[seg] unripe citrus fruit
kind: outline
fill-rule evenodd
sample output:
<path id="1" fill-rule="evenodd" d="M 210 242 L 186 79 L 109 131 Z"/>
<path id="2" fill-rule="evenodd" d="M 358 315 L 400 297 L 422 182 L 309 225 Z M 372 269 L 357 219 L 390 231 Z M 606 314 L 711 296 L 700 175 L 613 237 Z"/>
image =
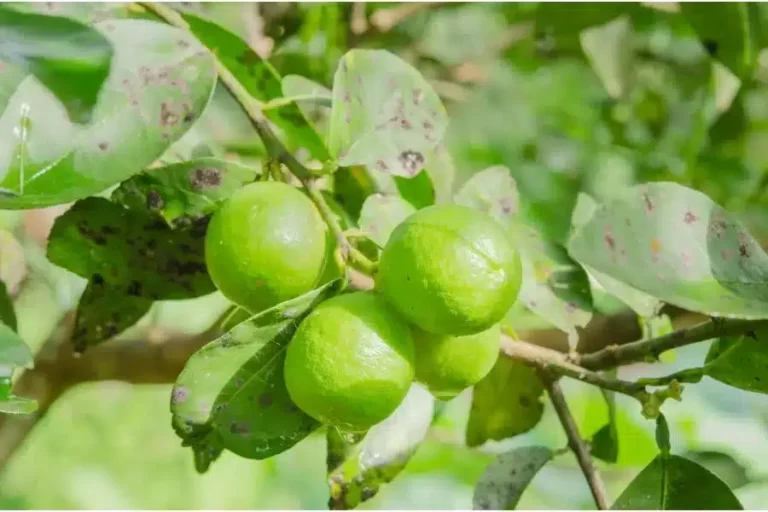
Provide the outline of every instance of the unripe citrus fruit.
<path id="1" fill-rule="evenodd" d="M 211 218 L 206 236 L 206 262 L 210 276 L 221 292 L 232 301 L 252 311 L 257 312 L 308 292 L 316 286 L 325 267 L 327 238 L 325 225 L 313 203 L 299 191 L 287 184 L 279 182 L 259 182 L 247 185 L 236 191 Z"/>
<path id="2" fill-rule="evenodd" d="M 499 324 L 477 334 L 462 336 L 447 336 L 431 334 L 414 328 L 414 345 L 416 357 L 416 379 L 428 387 L 435 397 L 445 400 L 453 398 L 463 390 L 477 383 L 488 374 L 499 356 L 501 333 Z"/>
<path id="3" fill-rule="evenodd" d="M 410 216 L 393 231 L 382 253 L 376 278 L 376 287 L 391 304 L 414 325 L 428 332 L 445 335 L 464 335 L 478 333 L 499 322 L 516 300 L 520 288 L 522 268 L 518 252 L 511 246 L 503 227 L 492 218 L 479 211 L 458 205 L 444 204 L 422 209 Z"/>
<path id="4" fill-rule="evenodd" d="M 303 320 L 288 347 L 285 362 L 285 381 L 290 397 L 299 408 L 321 422 L 334 425 L 348 431 L 363 431 L 387 418 L 403 400 L 414 378 L 414 358 L 412 337 L 409 325 L 374 292 L 358 292 L 332 298 L 321 304 Z"/>

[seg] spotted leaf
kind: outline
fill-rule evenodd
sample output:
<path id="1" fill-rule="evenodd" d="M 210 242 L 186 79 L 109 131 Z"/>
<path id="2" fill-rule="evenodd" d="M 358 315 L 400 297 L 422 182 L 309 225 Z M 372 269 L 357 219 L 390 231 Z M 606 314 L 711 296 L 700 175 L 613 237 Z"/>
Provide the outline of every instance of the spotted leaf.
<path id="1" fill-rule="evenodd" d="M 473 510 L 514 510 L 525 490 L 541 468 L 553 458 L 554 454 L 550 449 L 538 446 L 516 448 L 499 456 L 486 468 L 476 486 L 473 498 Z"/>

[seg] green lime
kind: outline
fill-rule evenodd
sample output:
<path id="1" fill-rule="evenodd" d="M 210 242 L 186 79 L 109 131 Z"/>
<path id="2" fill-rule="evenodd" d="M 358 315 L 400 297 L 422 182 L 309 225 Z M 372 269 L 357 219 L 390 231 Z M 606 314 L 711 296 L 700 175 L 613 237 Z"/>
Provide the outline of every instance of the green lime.
<path id="1" fill-rule="evenodd" d="M 257 312 L 310 291 L 317 285 L 325 267 L 327 241 L 326 226 L 311 200 L 290 185 L 279 182 L 259 182 L 247 185 L 235 192 L 213 216 L 208 227 L 206 238 L 206 262 L 210 276 L 221 292 L 232 301 L 252 311 Z"/>
<path id="2" fill-rule="evenodd" d="M 411 215 L 394 230 L 382 253 L 376 278 L 376 287 L 391 304 L 414 325 L 428 332 L 445 335 L 466 335 L 480 332 L 499 322 L 516 300 L 520 288 L 522 269 L 519 254 L 511 245 L 502 226 L 484 213 L 460 205 L 446 204 L 427 207 Z"/>
<path id="3" fill-rule="evenodd" d="M 285 362 L 285 383 L 290 396 L 300 409 L 321 422 L 334 425 L 347 431 L 364 431 L 388 417 L 403 400 L 413 380 L 414 374 L 414 351 L 410 328 L 404 321 L 386 302 L 373 292 L 357 292 L 335 297 L 319 305 L 300 325 L 288 347 Z"/>
<path id="4" fill-rule="evenodd" d="M 416 360 L 415 370 L 417 380 L 427 386 L 435 397 L 444 400 L 452 399 L 463 390 L 477 383 L 488 374 L 493 367 L 499 355 L 501 335 L 500 326 L 497 324 L 489 329 L 475 334 L 463 336 L 445 336 L 432 334 L 418 329 L 413 331 Z"/>

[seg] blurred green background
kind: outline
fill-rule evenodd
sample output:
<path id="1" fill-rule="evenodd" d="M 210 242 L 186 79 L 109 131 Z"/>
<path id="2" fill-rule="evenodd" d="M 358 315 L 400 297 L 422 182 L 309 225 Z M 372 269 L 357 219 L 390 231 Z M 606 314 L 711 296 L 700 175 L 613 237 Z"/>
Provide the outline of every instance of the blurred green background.
<path id="1" fill-rule="evenodd" d="M 652 180 L 676 181 L 699 189 L 744 218 L 757 238 L 768 241 L 768 200 L 763 192 L 768 181 L 768 53 L 734 93 L 693 30 L 671 4 L 657 8 L 639 4 L 404 4 L 218 4 L 184 5 L 229 27 L 270 57 L 281 74 L 301 74 L 330 87 L 338 58 L 350 47 L 384 47 L 411 62 L 430 79 L 449 110 L 451 121 L 446 141 L 456 171 L 455 186 L 489 165 L 507 165 L 518 184 L 527 221 L 556 240 L 564 241 L 578 192 L 586 192 L 600 200 L 631 184 Z M 227 453 L 204 475 L 195 474 L 190 451 L 182 446 L 170 426 L 169 385 L 135 386 L 117 381 L 79 385 L 59 399 L 0 474 L 0 504 L 5 508 L 131 509 L 271 509 L 326 508 L 327 498 L 324 437 L 316 433 L 286 453 L 265 461 L 249 461 Z M 684 401 L 663 405 L 672 430 L 673 451 L 698 459 L 732 486 L 745 508 L 768 508 L 768 401 L 763 395 L 749 394 L 706 379 L 686 388 Z M 447 404 L 435 426 L 404 472 L 361 508 L 414 509 L 470 508 L 474 483 L 494 454 L 518 445 L 542 444 L 559 450 L 566 439 L 548 403 L 542 422 L 526 435 L 471 450 L 463 446 L 470 395 L 466 393 Z M 4 235 L 12 234 L 21 246 L 4 241 L 0 269 L 6 282 L 26 277 L 15 301 L 22 335 L 34 348 L 41 346 L 63 313 L 75 305 L 85 281 L 47 263 L 37 233 L 46 222 L 45 212 L 0 212 Z M 169 159 L 188 157 L 203 140 L 230 157 L 257 164 L 264 151 L 244 117 L 223 91 L 219 89 L 203 119 L 167 154 Z M 615 465 L 599 464 L 612 500 L 657 451 L 653 437 L 654 423 L 643 419 L 637 406 L 619 397 L 619 462 Z M 594 508 L 588 488 L 570 453 L 557 458 L 540 472 L 518 506 L 523 509 Z M 202 332 L 226 304 L 217 295 L 189 301 L 156 304 L 141 324 L 172 331 Z M 608 411 L 598 390 L 570 381 L 563 383 L 583 434 L 590 435 L 605 423 Z M 698 364 L 704 358 L 707 343 L 678 350 L 673 360 L 662 365 L 636 365 L 620 369 L 621 378 L 657 375 Z M 90 21 L 106 16 L 142 15 L 123 4 L 51 4 L 47 11 Z M 597 32 L 598 44 L 586 53 L 580 33 L 618 20 L 624 23 L 621 34 Z"/>

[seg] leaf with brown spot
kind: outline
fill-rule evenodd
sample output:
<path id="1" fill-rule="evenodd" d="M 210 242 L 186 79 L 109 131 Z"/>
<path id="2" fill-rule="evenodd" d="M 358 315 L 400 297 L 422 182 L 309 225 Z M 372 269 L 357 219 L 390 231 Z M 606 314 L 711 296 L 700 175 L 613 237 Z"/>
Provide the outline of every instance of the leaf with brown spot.
<path id="1" fill-rule="evenodd" d="M 473 497 L 473 510 L 515 510 L 523 493 L 541 468 L 554 457 L 554 453 L 549 448 L 537 446 L 516 448 L 500 455 L 486 467 L 476 486 Z"/>
<path id="2" fill-rule="evenodd" d="M 469 419 L 466 434 L 467 445 L 471 447 L 479 446 L 490 440 L 498 441 L 510 438 L 528 431 L 540 421 L 544 410 L 542 399 L 544 388 L 540 379 L 533 368 L 510 358 L 502 354 L 489 374 L 474 386 Z"/>

